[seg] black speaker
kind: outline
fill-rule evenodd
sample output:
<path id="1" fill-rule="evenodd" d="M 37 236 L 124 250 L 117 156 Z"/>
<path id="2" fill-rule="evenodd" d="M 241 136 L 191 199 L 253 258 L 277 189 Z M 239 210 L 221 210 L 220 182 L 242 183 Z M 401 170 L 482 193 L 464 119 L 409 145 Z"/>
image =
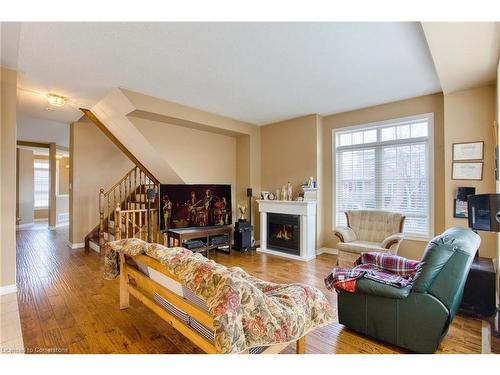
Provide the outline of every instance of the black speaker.
<path id="1" fill-rule="evenodd" d="M 487 258 L 476 257 L 473 262 L 465 286 L 462 300 L 459 311 L 464 314 L 482 318 L 492 317 L 497 312 L 496 304 L 495 287 L 496 279 L 495 272 L 492 260 Z"/>
<path id="2" fill-rule="evenodd" d="M 252 197 L 252 188 L 247 188 L 247 197 Z"/>
<path id="3" fill-rule="evenodd" d="M 234 244 L 233 249 L 243 252 L 248 251 L 251 247 L 252 232 L 253 228 L 249 222 L 245 221 L 239 221 L 235 223 L 234 238 Z"/>

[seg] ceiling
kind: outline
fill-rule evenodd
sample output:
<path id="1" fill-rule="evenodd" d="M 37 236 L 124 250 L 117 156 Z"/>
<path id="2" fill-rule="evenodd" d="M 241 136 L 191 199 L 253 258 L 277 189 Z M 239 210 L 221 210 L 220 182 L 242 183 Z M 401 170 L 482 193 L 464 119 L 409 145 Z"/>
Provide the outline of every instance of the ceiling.
<path id="1" fill-rule="evenodd" d="M 81 117 L 78 106 L 92 107 L 112 88 L 121 87 L 256 124 L 263 124 L 313 113 L 325 115 L 442 91 L 420 23 L 389 22 L 385 23 L 21 23 L 17 59 L 2 52 L 2 63 L 20 71 L 19 110 L 33 117 L 68 123 Z M 46 92 L 54 92 L 71 98 L 71 105 L 55 111 L 47 111 Z"/>
<path id="2" fill-rule="evenodd" d="M 447 22 L 423 22 L 423 27 L 429 47 L 433 57 L 442 88 L 445 94 L 486 84 L 496 82 L 497 66 L 500 54 L 500 22 Z"/>
<path id="3" fill-rule="evenodd" d="M 27 141 L 45 143 L 55 143 L 59 146 L 69 147 L 69 128 L 68 124 L 61 121 L 54 121 L 37 117 L 33 117 L 23 112 L 19 112 L 17 116 L 17 139 L 21 141 Z"/>

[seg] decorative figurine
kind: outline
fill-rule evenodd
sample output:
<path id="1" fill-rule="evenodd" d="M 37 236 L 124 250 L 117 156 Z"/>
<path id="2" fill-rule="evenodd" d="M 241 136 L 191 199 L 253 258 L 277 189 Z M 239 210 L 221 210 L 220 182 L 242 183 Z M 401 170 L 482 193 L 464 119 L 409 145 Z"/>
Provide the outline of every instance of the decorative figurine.
<path id="1" fill-rule="evenodd" d="M 308 187 L 311 188 L 315 187 L 314 186 L 314 180 L 313 176 L 310 176 L 308 183 Z"/>
<path id="2" fill-rule="evenodd" d="M 291 200 L 293 199 L 292 188 L 292 184 L 289 182 L 288 181 L 287 188 L 287 200 Z"/>
<path id="3" fill-rule="evenodd" d="M 242 204 L 238 204 L 238 209 L 240 213 L 239 221 L 246 221 L 245 216 L 247 210 L 247 206 Z"/>

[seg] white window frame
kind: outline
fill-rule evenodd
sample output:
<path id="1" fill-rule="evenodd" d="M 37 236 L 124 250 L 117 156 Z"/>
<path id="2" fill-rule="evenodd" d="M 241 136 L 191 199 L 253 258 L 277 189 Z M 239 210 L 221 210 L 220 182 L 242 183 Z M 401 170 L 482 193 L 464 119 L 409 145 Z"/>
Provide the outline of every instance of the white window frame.
<path id="1" fill-rule="evenodd" d="M 34 171 L 37 170 L 43 170 L 48 172 L 49 178 L 49 188 L 47 205 L 45 206 L 36 206 L 34 205 L 34 210 L 45 210 L 49 208 L 50 202 L 50 164 L 48 160 L 44 159 L 40 159 L 34 158 L 33 161 L 33 165 Z M 47 162 L 48 167 L 47 169 L 43 168 L 36 168 L 34 164 L 38 161 L 42 161 Z M 35 203 L 36 199 L 35 198 L 35 180 L 33 175 L 33 182 L 34 188 L 33 193 L 34 191 L 33 199 L 33 203 Z"/>
<path id="2" fill-rule="evenodd" d="M 375 128 L 394 125 L 395 127 L 399 123 L 405 123 L 424 119 L 428 121 L 428 136 L 426 138 L 429 150 L 429 155 L 427 155 L 428 162 L 429 178 L 428 190 L 429 196 L 429 205 L 428 209 L 429 215 L 429 232 L 427 236 L 409 233 L 405 233 L 405 239 L 419 241 L 429 241 L 434 235 L 435 214 L 434 187 L 434 182 L 435 178 L 434 171 L 434 112 L 381 121 L 348 126 L 332 129 L 331 149 L 332 153 L 332 174 L 331 183 L 332 189 L 331 193 L 332 199 L 332 232 L 337 225 L 336 204 L 336 137 L 337 133 L 349 132 L 358 129 L 369 130 L 369 128 Z M 418 142 L 418 138 L 409 138 L 403 140 L 389 141 L 383 142 L 389 144 L 401 144 Z M 350 146 L 342 146 L 342 148 L 357 149 L 365 148 L 369 143 L 364 144 L 358 144 Z M 380 145 L 381 141 L 376 144 Z"/>

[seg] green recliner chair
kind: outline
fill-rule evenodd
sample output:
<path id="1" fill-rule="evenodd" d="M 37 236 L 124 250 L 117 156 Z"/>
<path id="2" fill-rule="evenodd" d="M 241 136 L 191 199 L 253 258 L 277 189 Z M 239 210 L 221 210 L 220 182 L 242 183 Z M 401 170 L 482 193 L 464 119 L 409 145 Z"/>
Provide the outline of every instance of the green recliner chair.
<path id="1" fill-rule="evenodd" d="M 338 295 L 338 314 L 340 323 L 362 334 L 420 353 L 434 353 L 448 329 L 461 302 L 464 287 L 471 264 L 481 241 L 479 236 L 469 229 L 455 227 L 446 231 L 429 242 L 422 259 L 422 265 L 412 285 L 405 288 L 398 288 L 364 278 L 357 280 L 355 293 L 340 291 Z"/>

